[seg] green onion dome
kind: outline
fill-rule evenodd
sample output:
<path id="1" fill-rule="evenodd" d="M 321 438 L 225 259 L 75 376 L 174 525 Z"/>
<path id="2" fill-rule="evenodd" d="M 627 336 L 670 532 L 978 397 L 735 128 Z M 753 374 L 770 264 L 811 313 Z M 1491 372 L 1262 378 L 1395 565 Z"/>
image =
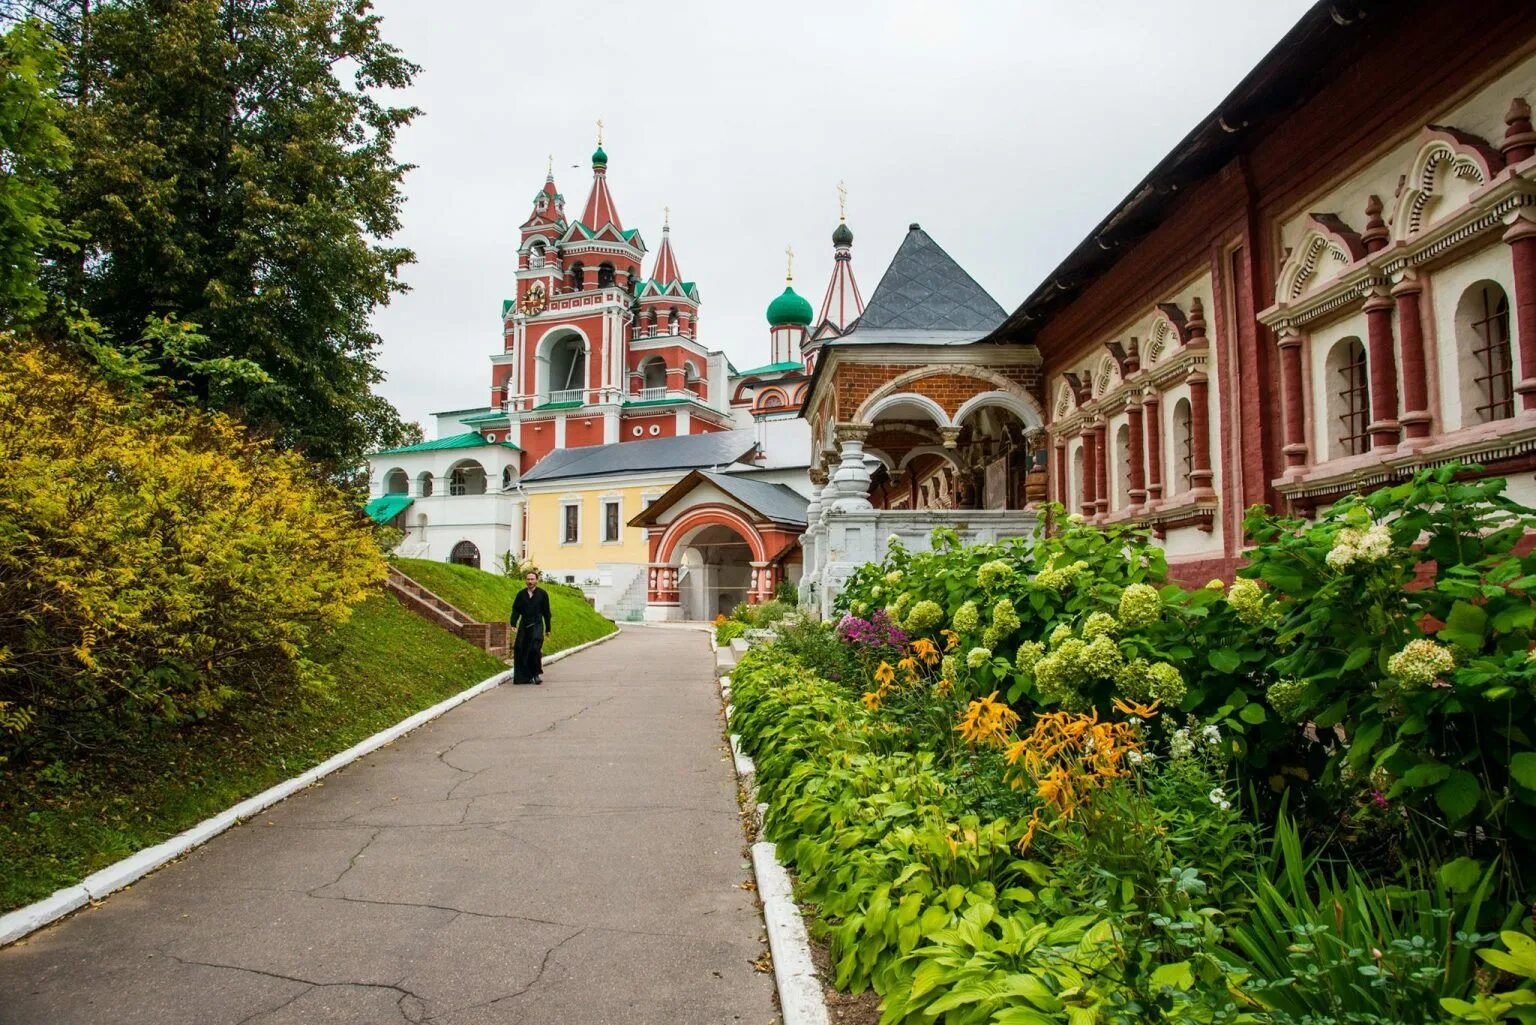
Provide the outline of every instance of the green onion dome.
<path id="1" fill-rule="evenodd" d="M 592 163 L 594 166 L 601 165 L 606 165 L 608 157 L 600 144 L 592 155 Z"/>
<path id="2" fill-rule="evenodd" d="M 852 246 L 854 235 L 845 223 L 840 223 L 832 235 L 832 240 L 835 246 Z"/>
<path id="3" fill-rule="evenodd" d="M 812 322 L 814 314 L 811 304 L 804 298 L 794 291 L 792 287 L 786 286 L 784 292 L 770 303 L 766 313 L 767 319 L 771 327 L 794 326 L 807 326 Z"/>

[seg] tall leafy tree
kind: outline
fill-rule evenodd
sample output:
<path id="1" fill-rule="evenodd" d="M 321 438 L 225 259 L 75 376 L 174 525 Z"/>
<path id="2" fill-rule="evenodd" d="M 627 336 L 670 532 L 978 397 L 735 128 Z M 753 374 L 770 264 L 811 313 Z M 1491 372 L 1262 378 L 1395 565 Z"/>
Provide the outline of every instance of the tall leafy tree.
<path id="1" fill-rule="evenodd" d="M 20 21 L 0 35 L 0 327 L 10 327 L 35 317 L 45 305 L 45 294 L 38 281 L 44 250 L 69 245 L 69 235 L 59 216 L 60 201 L 54 175 L 68 165 L 68 143 L 61 126 L 65 110 L 57 95 L 62 60 L 60 50 L 39 21 Z"/>
<path id="2" fill-rule="evenodd" d="M 392 155 L 396 135 L 419 111 L 386 103 L 390 91 L 408 86 L 418 68 L 382 38 L 380 20 L 366 0 L 104 0 L 93 5 L 66 5 L 68 17 L 57 22 L 74 51 L 69 81 L 79 89 L 68 122 L 76 159 L 62 178 L 63 214 L 87 236 L 77 256 L 58 259 L 53 286 L 68 306 L 88 308 L 110 337 L 140 348 L 166 334 L 145 329 L 171 316 L 195 324 L 205 338 L 198 361 L 160 361 L 198 401 L 235 413 L 256 429 L 340 472 L 373 446 L 396 443 L 405 431 L 394 408 L 374 394 L 378 338 L 368 325 L 372 311 L 405 287 L 398 274 L 414 255 L 386 241 L 398 230 L 402 179 L 410 168 Z M 197 369 L 234 361 L 259 367 L 262 373 L 220 377 Z"/>

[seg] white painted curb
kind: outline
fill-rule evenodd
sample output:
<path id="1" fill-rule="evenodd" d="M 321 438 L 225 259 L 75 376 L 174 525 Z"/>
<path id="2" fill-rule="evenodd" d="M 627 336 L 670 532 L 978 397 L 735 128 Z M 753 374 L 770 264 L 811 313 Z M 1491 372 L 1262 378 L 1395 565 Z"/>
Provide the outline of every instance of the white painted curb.
<path id="1" fill-rule="evenodd" d="M 755 763 L 751 757 L 745 754 L 740 745 L 740 737 L 736 734 L 730 734 L 730 741 L 736 774 L 751 790 L 755 776 Z"/>
<path id="2" fill-rule="evenodd" d="M 762 902 L 784 1025 L 828 1025 L 829 1021 L 821 986 L 812 962 L 807 934 L 793 895 L 789 877 L 777 858 L 774 844 L 760 841 L 751 848 L 759 898 Z"/>
<path id="3" fill-rule="evenodd" d="M 40 901 L 0 916 L 0 947 L 9 944 L 83 906 L 128 885 L 232 827 L 353 762 L 394 741 L 456 707 L 496 687 L 510 676 L 510 670 L 494 675 L 362 741 L 305 772 L 241 802 L 166 841 L 133 854 Z M 546 666 L 618 636 L 620 629 L 600 638 L 553 654 L 542 660 Z"/>

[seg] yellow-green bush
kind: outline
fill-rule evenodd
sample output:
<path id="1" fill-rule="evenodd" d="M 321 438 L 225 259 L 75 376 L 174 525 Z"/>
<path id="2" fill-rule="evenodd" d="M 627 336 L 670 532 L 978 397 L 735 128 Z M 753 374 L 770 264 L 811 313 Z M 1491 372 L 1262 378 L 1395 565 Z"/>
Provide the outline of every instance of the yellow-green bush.
<path id="1" fill-rule="evenodd" d="M 296 682 L 324 686 L 325 670 L 305 661 L 299 651 L 316 629 L 339 623 L 386 571 L 373 537 L 340 492 L 316 480 L 299 455 L 275 453 L 226 417 L 207 414 L 147 393 L 113 389 L 83 366 L 28 342 L 0 339 L 0 749 L 113 733 L 151 718 L 167 721 L 198 717 L 249 694 Z"/>

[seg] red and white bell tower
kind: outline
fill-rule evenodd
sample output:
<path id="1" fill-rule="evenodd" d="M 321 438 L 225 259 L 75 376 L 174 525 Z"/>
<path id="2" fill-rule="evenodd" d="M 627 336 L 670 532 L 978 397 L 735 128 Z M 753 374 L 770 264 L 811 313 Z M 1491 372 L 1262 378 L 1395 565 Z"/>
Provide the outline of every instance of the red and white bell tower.
<path id="1" fill-rule="evenodd" d="M 503 303 L 503 351 L 492 356 L 491 410 L 464 420 L 491 438 L 513 442 L 523 450 L 523 472 L 553 450 L 731 428 L 730 414 L 709 392 L 724 390 L 724 357 L 698 343 L 699 293 L 694 283 L 682 279 L 667 224 L 651 277 L 641 273 L 647 247 L 637 228 L 625 229 L 607 182 L 608 163 L 599 124 L 598 146 L 592 157 L 593 183 L 580 217 L 569 221 L 550 169 L 519 235 L 515 298 Z"/>

